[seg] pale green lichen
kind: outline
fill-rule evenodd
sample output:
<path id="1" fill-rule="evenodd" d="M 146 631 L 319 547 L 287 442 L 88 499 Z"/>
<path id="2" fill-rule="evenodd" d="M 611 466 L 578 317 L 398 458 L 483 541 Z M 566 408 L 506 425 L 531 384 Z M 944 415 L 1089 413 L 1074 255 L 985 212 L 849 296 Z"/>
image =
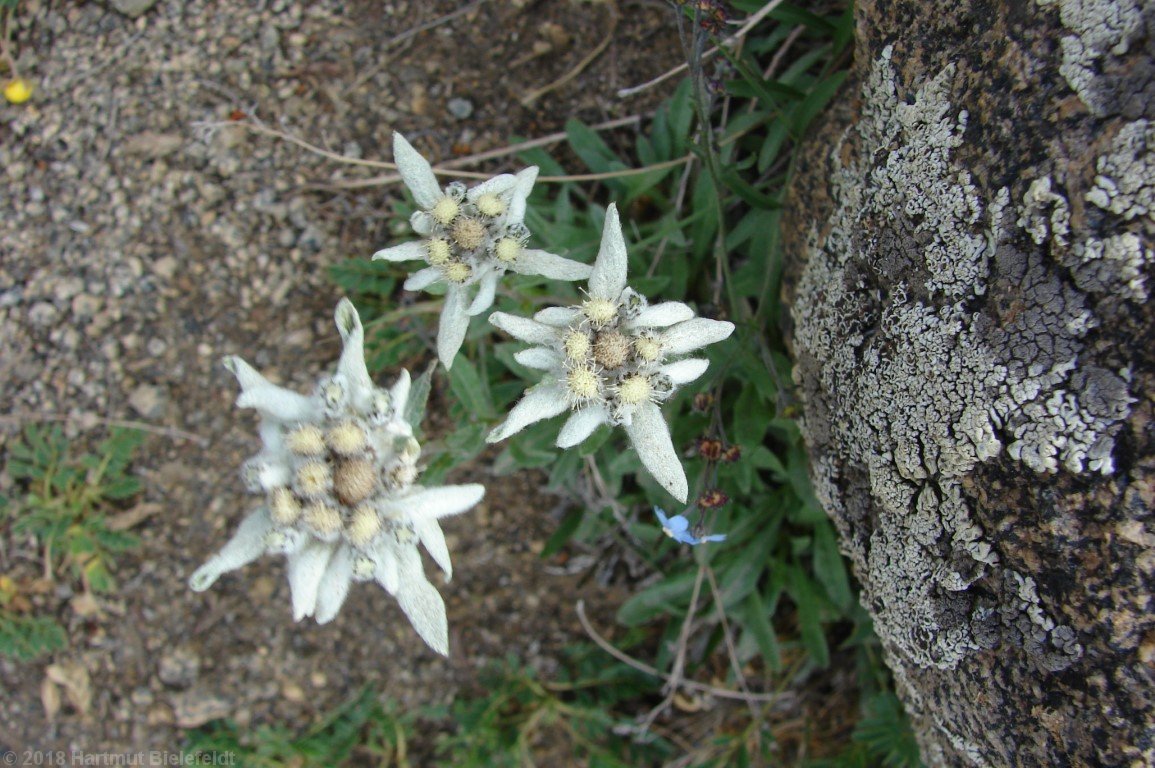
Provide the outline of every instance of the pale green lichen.
<path id="1" fill-rule="evenodd" d="M 1088 201 L 1101 208 L 1123 217 L 1127 221 L 1143 216 L 1155 222 L 1155 125 L 1145 120 L 1137 120 L 1123 126 L 1112 142 L 1110 151 L 1097 160 L 1095 186 L 1087 195 Z"/>
<path id="2" fill-rule="evenodd" d="M 1143 30 L 1142 8 L 1135 0 L 1037 0 L 1039 7 L 1058 7 L 1062 26 L 1074 34 L 1063 36 L 1060 41 L 1062 60 L 1058 70 L 1093 115 L 1104 115 L 1108 110 L 1107 97 L 1098 86 L 1101 70 L 1107 59 L 1125 56 L 1131 44 Z"/>
<path id="3" fill-rule="evenodd" d="M 1082 339 L 1097 324 L 1084 295 L 1064 282 L 1045 262 L 1046 251 L 1063 258 L 1088 244 L 1071 245 L 1070 204 L 1048 176 L 1030 183 L 1013 218 L 1010 190 L 1000 189 L 986 206 L 971 176 L 950 158 L 966 130 L 967 111 L 953 109 L 949 101 L 950 66 L 906 100 L 899 99 L 888 47 L 876 63 L 865 85 L 862 117 L 831 154 L 833 211 L 824 240 L 811 231 L 808 264 L 800 277 L 794 310 L 797 378 L 807 402 L 806 436 L 815 450 L 815 486 L 824 505 L 839 522 L 847 551 L 864 577 L 864 598 L 873 609 L 880 634 L 917 666 L 949 669 L 975 650 L 1009 641 L 1027 649 L 1044 669 L 1061 669 L 1082 653 L 1072 631 L 1047 616 L 1037 599 L 1023 599 L 1019 573 L 1005 567 L 973 516 L 959 480 L 1003 452 L 1036 471 L 1112 472 L 1113 435 L 1132 404 L 1125 376 L 1081 361 Z M 843 466 L 862 468 L 875 509 L 868 540 L 855 540 L 848 502 L 838 488 Z M 979 314 L 972 307 L 989 289 L 992 270 L 997 270 L 999 299 L 1013 300 L 1019 309 L 1001 317 Z M 995 605 L 973 595 L 969 587 L 981 578 L 1005 593 Z"/>

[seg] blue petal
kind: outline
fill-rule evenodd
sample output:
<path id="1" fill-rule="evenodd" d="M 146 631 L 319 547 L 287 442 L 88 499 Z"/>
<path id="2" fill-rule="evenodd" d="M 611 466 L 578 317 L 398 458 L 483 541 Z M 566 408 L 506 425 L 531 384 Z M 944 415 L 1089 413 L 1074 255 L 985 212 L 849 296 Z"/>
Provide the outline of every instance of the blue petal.
<path id="1" fill-rule="evenodd" d="M 683 515 L 675 515 L 669 519 L 668 524 L 669 528 L 678 533 L 682 533 L 688 530 L 689 526 L 689 521 Z"/>

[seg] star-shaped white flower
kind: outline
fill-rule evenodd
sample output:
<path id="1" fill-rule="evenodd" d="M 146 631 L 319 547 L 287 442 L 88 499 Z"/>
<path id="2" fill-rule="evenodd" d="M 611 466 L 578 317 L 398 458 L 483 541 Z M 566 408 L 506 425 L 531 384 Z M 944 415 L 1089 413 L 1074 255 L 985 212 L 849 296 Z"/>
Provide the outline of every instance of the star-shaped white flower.
<path id="1" fill-rule="evenodd" d="M 589 278 L 591 267 L 550 253 L 525 247 L 531 234 L 524 223 L 528 198 L 539 171 L 533 166 L 514 175 L 501 174 L 468 189 L 458 181 L 441 188 L 429 163 L 398 133 L 393 134 L 394 157 L 400 174 L 420 209 L 410 218 L 413 229 L 423 239 L 380 250 L 371 258 L 393 261 L 424 260 L 429 266 L 412 274 L 403 285 L 408 290 L 420 290 L 438 282 L 447 286 L 437 340 L 439 358 L 448 369 L 465 338 L 470 317 L 483 313 L 492 306 L 498 281 L 508 271 L 569 281 Z M 477 293 L 469 298 L 475 285 Z"/>
<path id="2" fill-rule="evenodd" d="M 568 411 L 572 412 L 558 435 L 557 446 L 565 448 L 580 444 L 601 424 L 622 425 L 649 473 L 678 500 L 685 503 L 689 486 L 659 406 L 679 388 L 703 375 L 709 362 L 701 358 L 675 359 L 685 354 L 729 337 L 735 328 L 732 323 L 695 317 L 694 310 L 681 302 L 650 303 L 627 285 L 627 251 L 617 210 L 612 204 L 608 209 L 599 252 L 589 279 L 587 299 L 579 306 L 546 308 L 530 319 L 499 312 L 492 313 L 489 321 L 516 338 L 534 345 L 514 356 L 524 366 L 548 372 L 544 381 L 530 389 L 488 438 L 491 443 L 504 439 L 533 423 Z"/>
<path id="3" fill-rule="evenodd" d="M 311 615 L 324 625 L 336 616 L 353 581 L 377 580 L 395 598 L 423 640 L 440 654 L 448 654 L 447 618 L 443 599 L 426 578 L 417 544 L 422 544 L 449 579 L 452 572 L 446 541 L 437 520 L 466 511 L 480 501 L 485 489 L 477 484 L 428 488 L 415 484 L 420 449 L 407 416 L 412 381 L 404 369 L 391 390 L 375 388 L 368 374 L 363 353 L 364 328 L 352 303 L 344 299 L 336 309 L 336 322 L 344 347 L 335 375 L 323 378 L 310 396 L 274 385 L 239 357 L 226 357 L 225 366 L 237 376 L 242 390 L 236 404 L 259 410 L 262 450 L 244 465 L 247 490 L 265 498 L 265 503 L 244 520 L 231 540 L 190 577 L 190 587 L 197 592 L 209 588 L 224 574 L 269 553 L 285 554 L 295 621 Z"/>

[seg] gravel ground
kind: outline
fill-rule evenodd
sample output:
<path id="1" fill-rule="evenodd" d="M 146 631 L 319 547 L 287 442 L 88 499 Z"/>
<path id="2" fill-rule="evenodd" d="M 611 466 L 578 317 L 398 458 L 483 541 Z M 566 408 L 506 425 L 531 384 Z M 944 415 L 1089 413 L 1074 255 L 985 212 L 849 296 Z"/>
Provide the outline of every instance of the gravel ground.
<path id="1" fill-rule="evenodd" d="M 252 0 L 248 2 L 24 0 L 18 9 L 15 43 L 22 71 L 37 87 L 29 104 L 0 106 L 0 322 L 1 448 L 24 423 L 56 419 L 83 448 L 105 436 L 110 419 L 141 421 L 152 430 L 135 468 L 145 480 L 141 551 L 120 561 L 118 594 L 91 602 L 61 578 L 44 588 L 37 548 L 0 525 L 0 570 L 28 588 L 38 612 L 53 614 L 69 628 L 70 648 L 37 665 L 0 660 L 0 749 L 177 750 L 184 729 L 224 716 L 244 724 L 305 724 L 369 681 L 405 704 L 450 701 L 487 661 L 511 653 L 548 671 L 560 647 L 581 635 L 572 607 L 580 591 L 604 627 L 624 589 L 578 586 L 576 577 L 553 575 L 537 555 L 562 506 L 530 475 L 493 482 L 484 463 L 460 469 L 453 480 L 491 483 L 484 505 L 447 526 L 458 578 L 443 590 L 450 612 L 452 658 L 445 661 L 424 647 L 387 594 L 368 587 L 356 588 L 338 620 L 326 627 L 292 623 L 281 561 L 265 559 L 198 596 L 186 589 L 187 574 L 225 541 L 248 507 L 236 469 L 257 447 L 253 416 L 233 408 L 236 384 L 218 363 L 223 354 L 239 353 L 279 383 L 305 390 L 340 352 L 331 317 L 338 295 L 325 276 L 326 267 L 344 258 L 366 257 L 386 243 L 387 210 L 396 188 L 351 193 L 316 190 L 316 186 L 369 174 L 222 122 L 255 118 L 351 156 L 388 159 L 390 133 L 398 128 L 435 158 L 505 145 L 512 135 L 536 136 L 556 130 L 572 115 L 592 122 L 644 112 L 664 93 L 659 89 L 622 103 L 612 94 L 677 64 L 680 55 L 670 13 L 662 3 L 584 3 L 556 0 L 488 3 Z M 570 71 L 613 31 L 609 44 L 580 76 L 526 108 L 516 98 Z M 11 493 L 11 479 L 0 475 L 0 491 Z M 130 5 L 148 6 L 133 19 Z"/>

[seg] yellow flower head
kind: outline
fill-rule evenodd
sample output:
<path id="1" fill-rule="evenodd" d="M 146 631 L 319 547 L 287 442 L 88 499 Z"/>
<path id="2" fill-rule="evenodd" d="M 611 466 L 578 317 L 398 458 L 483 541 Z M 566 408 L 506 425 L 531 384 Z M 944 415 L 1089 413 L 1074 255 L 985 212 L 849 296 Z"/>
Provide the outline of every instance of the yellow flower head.
<path id="1" fill-rule="evenodd" d="M 27 80 L 18 77 L 11 80 L 4 86 L 4 96 L 9 103 L 14 104 L 21 104 L 26 102 L 31 98 L 33 91 L 33 86 Z"/>

